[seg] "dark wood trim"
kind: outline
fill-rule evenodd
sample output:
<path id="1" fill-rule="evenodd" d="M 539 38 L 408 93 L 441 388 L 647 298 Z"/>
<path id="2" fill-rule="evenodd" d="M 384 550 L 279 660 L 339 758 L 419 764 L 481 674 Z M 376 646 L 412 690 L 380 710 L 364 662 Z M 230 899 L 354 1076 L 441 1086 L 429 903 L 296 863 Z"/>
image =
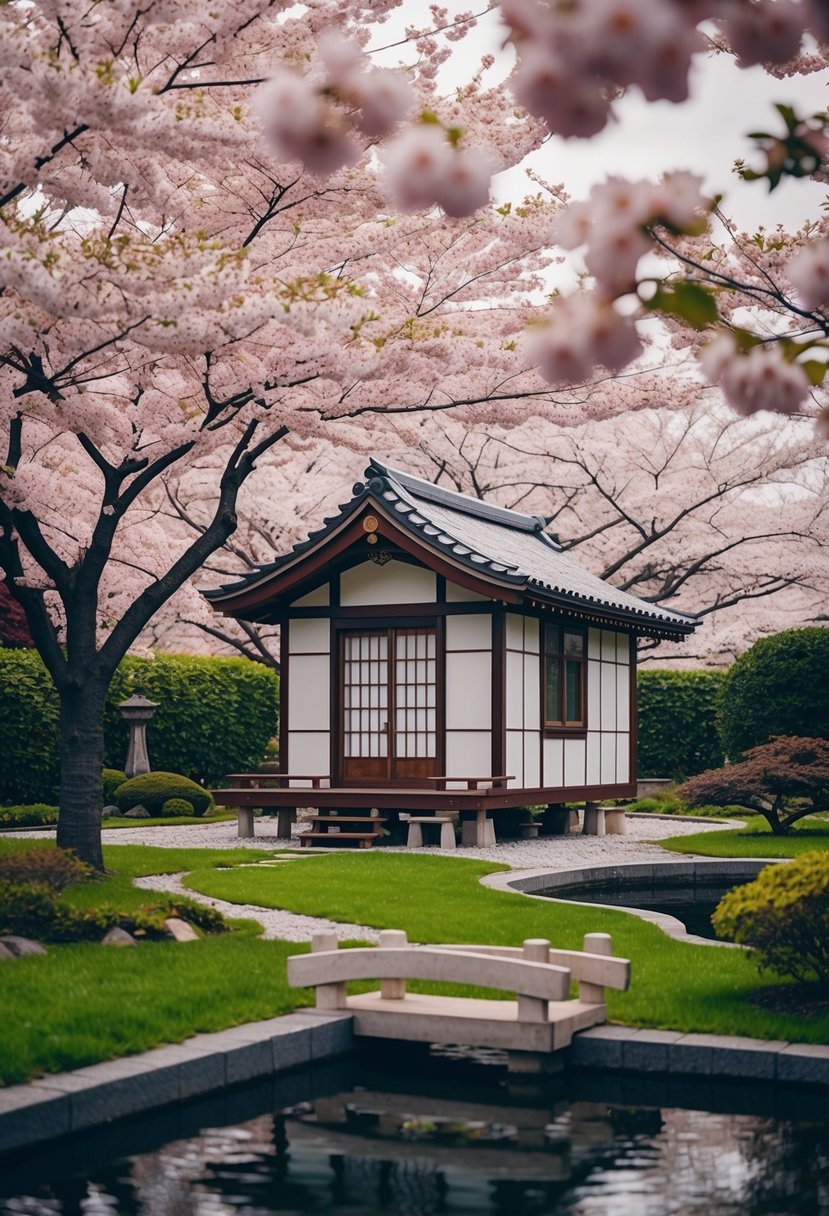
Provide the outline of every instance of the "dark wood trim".
<path id="1" fill-rule="evenodd" d="M 334 608 L 339 609 L 340 605 L 341 592 L 340 587 L 340 574 L 338 570 L 331 573 L 329 581 L 329 609 Z"/>
<path id="2" fill-rule="evenodd" d="M 445 605 L 446 603 L 446 584 L 447 580 L 444 574 L 437 574 L 436 579 L 436 600 L 438 604 Z"/>
<path id="3" fill-rule="evenodd" d="M 635 796 L 636 784 L 631 782 L 594 786 L 471 790 L 435 790 L 401 784 L 393 787 L 386 786 L 334 787 L 315 789 L 307 787 L 254 789 L 248 788 L 226 788 L 213 791 L 216 803 L 227 806 L 280 807 L 299 807 L 357 809 L 441 810 L 445 811 L 513 809 L 523 812 L 527 805 L 546 803 L 579 802 L 631 798 Z"/>
<path id="4" fill-rule="evenodd" d="M 629 696 L 630 700 L 629 719 L 629 728 L 630 732 L 629 741 L 630 748 L 629 769 L 629 780 L 635 787 L 638 780 L 637 758 L 638 742 L 637 658 L 637 644 L 635 635 L 630 635 L 629 640 Z"/>
<path id="5" fill-rule="evenodd" d="M 444 774 L 446 766 L 446 641 L 445 620 L 442 616 L 435 620 L 434 625 L 436 637 L 435 647 L 436 653 L 436 687 L 435 691 L 436 707 L 436 762 L 439 772 Z"/>
<path id="6" fill-rule="evenodd" d="M 420 614 L 431 617 L 454 615 L 478 615 L 489 614 L 492 610 L 494 600 L 473 603 L 445 604 L 428 601 L 417 603 L 372 605 L 361 605 L 329 608 L 324 606 L 317 607 L 289 608 L 284 614 L 284 619 L 326 618 L 349 619 L 356 617 L 390 618 L 401 612 L 410 615 Z"/>
<path id="7" fill-rule="evenodd" d="M 542 739 L 586 739 L 588 732 L 587 727 L 546 727 L 542 726 Z M 599 733 L 600 728 L 597 728 L 589 733 Z"/>
<path id="8" fill-rule="evenodd" d="M 358 631 L 362 629 L 380 631 L 385 627 L 390 628 L 436 628 L 439 620 L 433 611 L 426 615 L 408 615 L 392 616 L 386 612 L 379 616 L 370 616 L 360 609 L 361 616 L 332 618 L 332 629 L 339 633 L 347 631 Z"/>
<path id="9" fill-rule="evenodd" d="M 506 739 L 505 720 L 506 708 L 505 704 L 506 686 L 506 645 L 505 610 L 497 606 L 492 612 L 492 664 L 491 687 L 492 696 L 491 719 L 491 732 L 492 738 L 491 755 L 492 773 L 502 773 L 506 771 Z"/>
<path id="10" fill-rule="evenodd" d="M 280 769 L 285 772 L 289 771 L 288 766 L 289 686 L 288 676 L 289 662 L 289 626 L 287 621 L 280 626 L 280 690 L 279 713 L 279 737 Z"/>

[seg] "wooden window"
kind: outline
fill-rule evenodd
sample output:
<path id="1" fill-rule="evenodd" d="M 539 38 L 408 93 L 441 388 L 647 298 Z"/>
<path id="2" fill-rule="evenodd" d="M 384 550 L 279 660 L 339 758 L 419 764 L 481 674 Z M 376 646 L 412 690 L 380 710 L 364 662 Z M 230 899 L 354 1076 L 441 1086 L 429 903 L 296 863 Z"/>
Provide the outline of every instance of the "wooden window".
<path id="1" fill-rule="evenodd" d="M 555 623 L 545 622 L 543 628 L 544 645 L 542 670 L 544 722 L 545 728 L 565 730 L 584 730 L 586 726 L 586 634 L 583 628 Z"/>

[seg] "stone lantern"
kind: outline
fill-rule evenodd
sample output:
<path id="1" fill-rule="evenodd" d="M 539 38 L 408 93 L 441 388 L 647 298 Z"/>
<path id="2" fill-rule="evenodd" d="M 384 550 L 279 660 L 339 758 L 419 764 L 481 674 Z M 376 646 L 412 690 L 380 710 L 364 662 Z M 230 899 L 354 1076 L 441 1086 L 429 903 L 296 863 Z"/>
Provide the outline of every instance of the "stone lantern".
<path id="1" fill-rule="evenodd" d="M 120 703 L 118 707 L 130 728 L 129 742 L 124 771 L 128 778 L 151 771 L 146 743 L 146 724 L 151 719 L 158 704 L 153 702 L 139 694 L 135 694 L 128 699 Z"/>

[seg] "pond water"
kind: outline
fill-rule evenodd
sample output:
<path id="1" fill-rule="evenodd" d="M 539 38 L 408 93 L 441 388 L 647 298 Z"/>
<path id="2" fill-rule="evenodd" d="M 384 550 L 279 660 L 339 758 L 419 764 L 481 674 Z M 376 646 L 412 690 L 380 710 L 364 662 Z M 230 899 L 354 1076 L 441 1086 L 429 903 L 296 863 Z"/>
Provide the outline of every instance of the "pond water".
<path id="1" fill-rule="evenodd" d="M 724 879 L 717 881 L 698 880 L 695 884 L 684 879 L 634 880 L 620 880 L 567 887 L 548 888 L 533 893 L 543 897 L 629 908 L 637 908 L 670 914 L 682 922 L 688 933 L 714 940 L 718 937 L 711 922 L 711 918 L 720 900 L 729 891 L 752 880 L 746 876 L 742 880 Z"/>
<path id="2" fill-rule="evenodd" d="M 34 1151 L 0 1165 L 0 1212 L 5 1216 L 259 1216 L 324 1213 L 340 1216 L 489 1216 L 825 1216 L 829 1211 L 829 1114 L 824 1094 L 775 1094 L 769 1088 L 684 1085 L 653 1077 L 623 1079 L 586 1074 L 535 1082 L 531 1077 L 510 1078 L 502 1067 L 421 1056 L 410 1059 L 399 1050 L 394 1058 L 375 1056 L 261 1084 Z"/>

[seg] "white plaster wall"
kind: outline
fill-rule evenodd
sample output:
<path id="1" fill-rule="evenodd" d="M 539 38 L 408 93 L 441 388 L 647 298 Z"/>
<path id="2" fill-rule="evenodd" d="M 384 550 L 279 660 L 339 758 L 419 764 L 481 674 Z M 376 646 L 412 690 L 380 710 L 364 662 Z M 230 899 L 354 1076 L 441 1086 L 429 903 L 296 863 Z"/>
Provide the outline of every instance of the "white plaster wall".
<path id="1" fill-rule="evenodd" d="M 483 776 L 491 773 L 491 736 L 489 731 L 446 731 L 446 776 Z"/>
<path id="2" fill-rule="evenodd" d="M 601 736 L 601 784 L 613 784 L 616 780 L 616 733 L 603 732 Z"/>
<path id="3" fill-rule="evenodd" d="M 599 730 L 601 725 L 601 663 L 593 659 L 588 659 L 587 684 L 587 720 L 588 730 Z"/>
<path id="4" fill-rule="evenodd" d="M 557 789 L 563 785 L 564 770 L 563 751 L 563 739 L 547 739 L 543 740 L 544 786 Z"/>
<path id="5" fill-rule="evenodd" d="M 492 639 L 491 616 L 487 613 L 480 614 L 465 614 L 457 616 L 447 616 L 445 624 L 446 632 L 446 651 L 491 649 Z"/>
<path id="6" fill-rule="evenodd" d="M 340 578 L 340 601 L 342 606 L 357 606 L 369 604 L 424 603 L 434 602 L 436 598 L 436 575 L 431 571 L 403 562 L 392 560 L 382 567 L 368 561 L 343 572 Z"/>
<path id="7" fill-rule="evenodd" d="M 489 730 L 491 726 L 491 655 L 489 651 L 456 653 L 448 651 L 446 655 L 446 729 L 478 729 Z M 467 773 L 472 776 L 480 770 L 470 768 Z"/>
<path id="8" fill-rule="evenodd" d="M 539 731 L 532 732 L 526 731 L 523 733 L 524 743 L 523 768 L 524 786 L 529 789 L 539 788 L 542 784 L 541 775 L 541 740 Z"/>
<path id="9" fill-rule="evenodd" d="M 601 709 L 600 726 L 603 731 L 615 730 L 616 726 L 616 662 L 601 661 Z"/>
<path id="10" fill-rule="evenodd" d="M 542 772 L 541 692 L 541 675 L 539 649 L 540 627 L 539 619 L 508 613 L 506 617 L 506 683 L 507 773 L 515 777 L 509 784 L 514 787 L 537 788 L 549 782 Z"/>
<path id="11" fill-rule="evenodd" d="M 290 655 L 288 669 L 288 727 L 290 731 L 303 730 L 326 731 L 330 730 L 330 661 L 328 655 L 308 654 Z"/>
<path id="12" fill-rule="evenodd" d="M 330 603 L 329 590 L 329 585 L 326 583 L 292 602 L 292 606 L 300 607 L 311 606 L 326 606 Z"/>
<path id="13" fill-rule="evenodd" d="M 564 739 L 564 787 L 585 785 L 586 773 L 586 741 L 582 739 Z"/>
<path id="14" fill-rule="evenodd" d="M 330 737 L 327 731 L 307 733 L 298 733 L 290 731 L 288 735 L 288 771 L 299 774 L 315 776 L 316 775 L 325 776 L 329 774 L 330 766 Z"/>
<path id="15" fill-rule="evenodd" d="M 601 734 L 597 731 L 589 731 L 587 737 L 587 755 L 586 780 L 588 785 L 600 784 L 601 778 Z"/>
<path id="16" fill-rule="evenodd" d="M 617 631 L 589 628 L 588 633 L 588 665 L 587 674 L 588 728 L 586 780 L 588 785 L 622 783 L 629 781 L 630 769 L 629 753 L 630 737 L 630 645 L 628 635 Z"/>
<path id="17" fill-rule="evenodd" d="M 520 730 L 506 730 L 506 771 L 513 779 L 507 784 L 511 788 L 522 788 L 524 784 L 523 741 L 524 732 Z"/>
<path id="18" fill-rule="evenodd" d="M 328 654 L 330 649 L 330 624 L 328 619 L 301 619 L 290 621 L 288 625 L 288 640 L 289 654 L 314 653 L 323 653 Z"/>
<path id="19" fill-rule="evenodd" d="M 489 598 L 456 584 L 447 581 L 446 588 L 446 596 L 447 602 L 491 602 Z"/>
<path id="20" fill-rule="evenodd" d="M 524 666 L 524 657 L 522 653 L 508 650 L 506 654 L 506 728 L 523 730 L 524 694 L 523 684 Z"/>
<path id="21" fill-rule="evenodd" d="M 616 684 L 617 700 L 616 727 L 618 731 L 628 731 L 630 727 L 630 665 L 616 665 Z"/>

